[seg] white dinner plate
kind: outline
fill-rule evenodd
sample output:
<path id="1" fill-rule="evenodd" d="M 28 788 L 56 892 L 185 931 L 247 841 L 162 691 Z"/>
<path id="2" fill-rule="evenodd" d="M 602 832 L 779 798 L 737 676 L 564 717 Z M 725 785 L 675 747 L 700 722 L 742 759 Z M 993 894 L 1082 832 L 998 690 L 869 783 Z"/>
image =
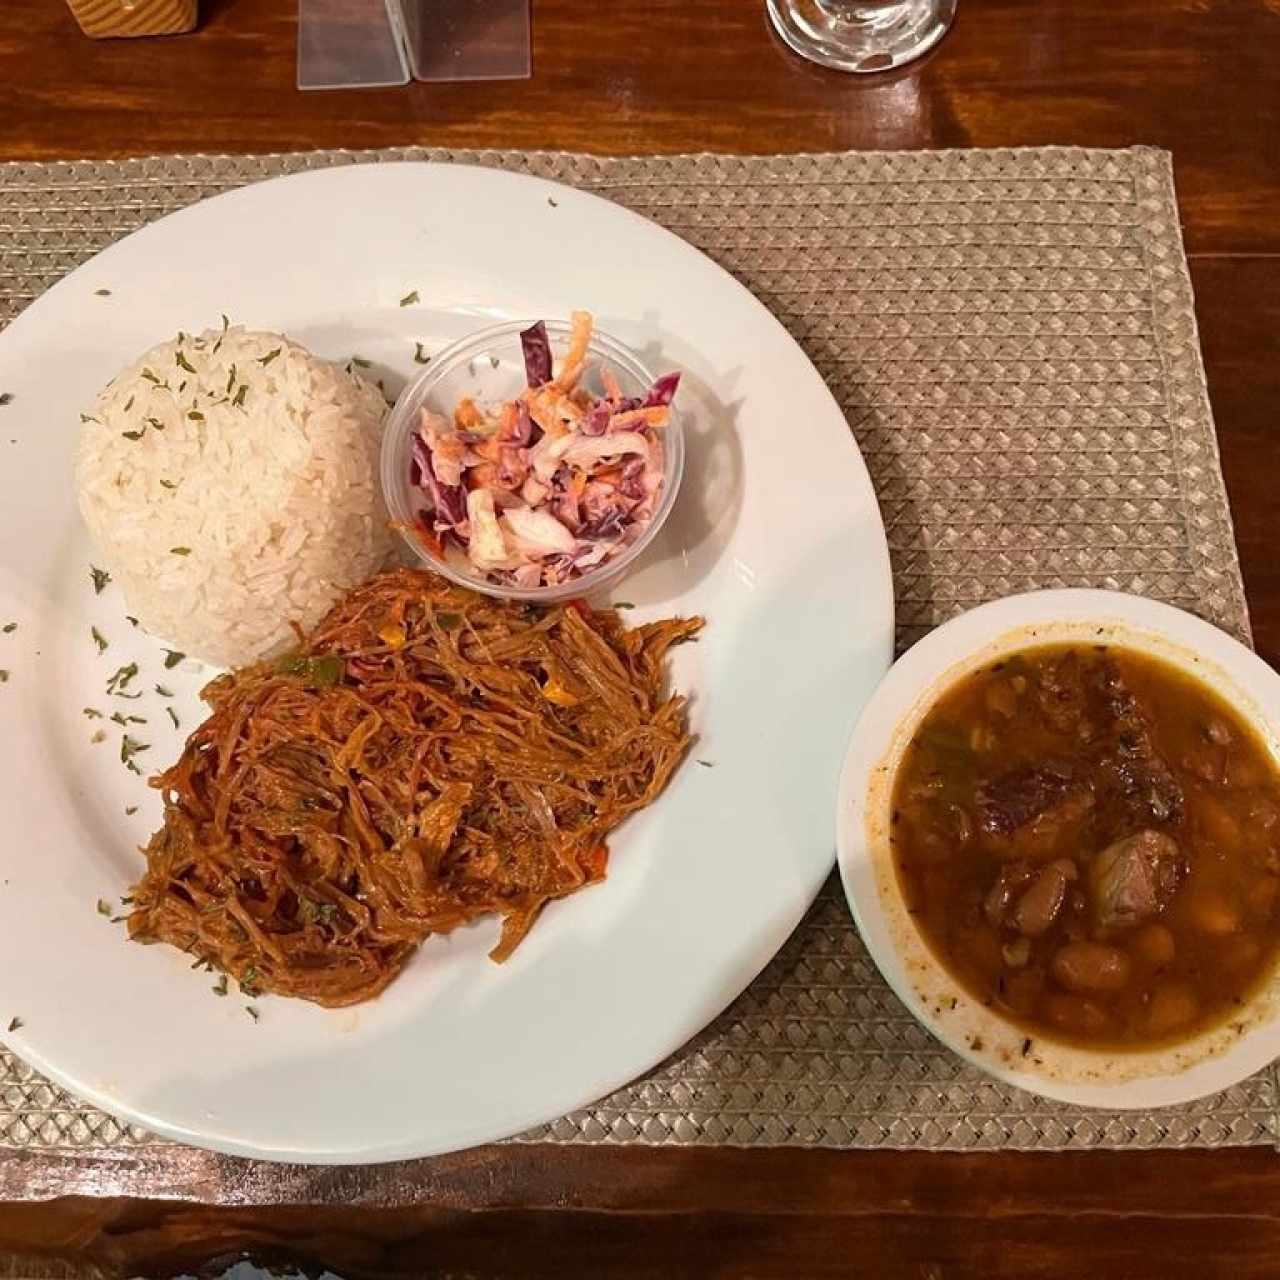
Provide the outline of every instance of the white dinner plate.
<path id="1" fill-rule="evenodd" d="M 840 409 L 801 350 L 760 303 L 711 261 L 663 229 L 599 198 L 537 179 L 471 167 L 400 163 L 325 170 L 264 182 L 175 213 L 116 244 L 54 286 L 0 335 L 0 457 L 0 627 L 0 668 L 12 673 L 0 689 L 0 1035 L 18 1054 L 81 1096 L 155 1131 L 226 1152 L 286 1160 L 357 1162 L 427 1155 L 509 1135 L 596 1099 L 648 1069 L 707 1023 L 743 989 L 794 928 L 833 864 L 836 776 L 847 731 L 891 659 L 892 593 L 884 533 L 869 478 Z M 95 556 L 76 513 L 71 469 L 79 415 L 113 374 L 151 344 L 222 321 L 282 330 L 326 358 L 362 357 L 393 394 L 415 372 L 415 342 L 430 350 L 495 320 L 564 315 L 580 306 L 655 369 L 679 368 L 689 453 L 680 501 L 655 546 L 614 595 L 635 605 L 631 620 L 698 611 L 709 622 L 700 643 L 677 650 L 673 683 L 691 693 L 695 752 L 658 803 L 615 833 L 608 882 L 550 906 L 507 965 L 487 960 L 498 926 L 491 920 L 430 941 L 378 1000 L 340 1012 L 279 998 L 224 997 L 173 948 L 132 945 L 96 904 L 115 910 L 144 865 L 137 849 L 160 822 L 160 798 L 120 764 L 120 725 L 86 718 L 84 708 L 146 718 L 129 727 L 152 770 L 174 759 L 182 742 L 154 685 L 168 686 L 184 733 L 199 719 L 198 689 L 212 672 L 188 660 L 166 669 L 162 641 L 133 629 L 114 585 L 95 595 L 88 569 Z M 125 702 L 104 692 L 111 671 L 136 660 L 143 698 Z M 98 654 L 91 627 L 110 645 Z"/>

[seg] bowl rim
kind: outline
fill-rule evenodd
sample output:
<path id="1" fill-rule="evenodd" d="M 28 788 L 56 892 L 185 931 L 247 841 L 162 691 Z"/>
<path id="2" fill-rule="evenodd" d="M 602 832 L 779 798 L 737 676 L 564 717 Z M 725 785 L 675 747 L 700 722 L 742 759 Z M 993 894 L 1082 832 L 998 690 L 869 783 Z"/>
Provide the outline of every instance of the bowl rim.
<path id="1" fill-rule="evenodd" d="M 395 529 L 398 539 L 426 566 L 455 584 L 494 598 L 549 605 L 587 596 L 618 584 L 660 532 L 675 504 L 683 478 L 685 453 L 682 411 L 673 402 L 668 424 L 663 429 L 663 490 L 653 516 L 634 542 L 617 556 L 562 584 L 525 588 L 490 581 L 461 572 L 411 538 L 404 529 Z M 393 521 L 398 518 L 389 493 L 389 478 L 403 462 L 399 437 L 410 405 L 426 399 L 430 387 L 443 378 L 473 351 L 500 339 L 507 340 L 541 320 L 552 339 L 569 337 L 573 327 L 567 321 L 540 317 L 505 321 L 485 326 L 453 341 L 431 356 L 429 364 L 407 383 L 388 412 L 383 429 L 379 463 L 379 484 L 383 500 Z M 657 376 L 632 348 L 594 323 L 588 352 L 608 360 L 649 386 Z"/>
<path id="2" fill-rule="evenodd" d="M 985 1008 L 950 976 L 917 931 L 902 900 L 887 840 L 892 783 L 907 740 L 940 693 L 962 676 L 1018 648 L 1085 640 L 1137 648 L 1189 671 L 1230 701 L 1280 763 L 1280 676 L 1240 641 L 1192 614 L 1157 601 L 1113 591 L 1070 588 L 1029 592 L 981 605 L 938 627 L 899 658 L 865 707 L 852 734 L 840 777 L 837 806 L 837 860 L 845 895 L 862 938 L 884 978 L 919 1022 L 963 1059 L 1006 1084 L 1059 1101 L 1105 1109 L 1144 1109 L 1188 1102 L 1233 1086 L 1276 1058 L 1280 1017 L 1280 963 L 1233 1017 L 1181 1042 L 1135 1051 L 1092 1050 L 1034 1037 Z"/>

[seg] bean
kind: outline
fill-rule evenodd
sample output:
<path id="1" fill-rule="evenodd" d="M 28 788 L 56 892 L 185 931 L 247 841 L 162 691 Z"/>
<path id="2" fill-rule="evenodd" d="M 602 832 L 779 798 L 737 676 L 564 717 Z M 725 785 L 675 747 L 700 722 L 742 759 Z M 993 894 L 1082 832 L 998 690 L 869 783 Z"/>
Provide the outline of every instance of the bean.
<path id="1" fill-rule="evenodd" d="M 1051 973 L 1061 985 L 1074 992 L 1117 991 L 1127 984 L 1131 970 L 1130 957 L 1117 947 L 1089 941 L 1079 941 L 1066 944 L 1054 954 L 1051 964 Z"/>
<path id="2" fill-rule="evenodd" d="M 1097 1036 L 1105 1030 L 1109 1021 L 1106 1011 L 1094 1002 L 1078 995 L 1058 993 L 1052 993 L 1045 998 L 1042 1007 L 1044 1016 L 1049 1023 L 1068 1033 L 1083 1036 Z"/>
<path id="3" fill-rule="evenodd" d="M 1246 934 L 1226 939 L 1218 949 L 1216 958 L 1221 967 L 1238 971 L 1252 968 L 1256 964 L 1260 954 L 1260 945 L 1256 939 Z"/>
<path id="4" fill-rule="evenodd" d="M 1199 1001 L 1194 992 L 1184 984 L 1170 983 L 1157 987 L 1153 992 L 1146 1016 L 1147 1033 L 1154 1036 L 1165 1035 L 1193 1021 L 1199 1012 Z"/>
<path id="5" fill-rule="evenodd" d="M 1203 796 L 1198 800 L 1200 826 L 1208 840 L 1219 847 L 1220 853 L 1232 850 L 1239 844 L 1241 836 L 1240 826 L 1236 818 L 1222 805 L 1207 796 Z"/>
<path id="6" fill-rule="evenodd" d="M 1223 936 L 1235 932 L 1240 926 L 1240 916 L 1238 910 L 1220 894 L 1213 891 L 1203 891 L 1191 899 L 1188 908 L 1191 924 L 1200 931 L 1215 936 Z"/>
<path id="7" fill-rule="evenodd" d="M 1065 899 L 1069 880 L 1076 878 L 1074 864 L 1061 859 L 1046 866 L 1019 900 L 1014 910 L 1014 924 L 1020 932 L 1031 937 L 1039 936 L 1049 929 L 1060 911 Z"/>
<path id="8" fill-rule="evenodd" d="M 1129 942 L 1131 952 L 1141 963 L 1158 970 L 1167 968 L 1173 962 L 1176 952 L 1174 936 L 1168 928 L 1158 923 L 1151 923 L 1138 931 Z"/>

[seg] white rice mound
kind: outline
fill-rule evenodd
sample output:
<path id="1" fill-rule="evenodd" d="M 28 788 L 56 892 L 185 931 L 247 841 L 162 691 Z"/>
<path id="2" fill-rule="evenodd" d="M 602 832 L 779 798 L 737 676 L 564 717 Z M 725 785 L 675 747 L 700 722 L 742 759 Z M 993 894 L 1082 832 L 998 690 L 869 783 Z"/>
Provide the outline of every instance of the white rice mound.
<path id="1" fill-rule="evenodd" d="M 91 406 L 81 432 L 75 470 L 80 510 L 108 571 L 122 588 L 130 615 L 173 648 L 220 666 L 238 665 L 288 649 L 294 638 L 290 622 L 311 628 L 342 593 L 371 576 L 387 560 L 392 545 L 377 476 L 380 438 L 387 407 L 380 391 L 354 371 L 319 359 L 282 335 L 231 327 L 156 345 L 120 374 Z"/>

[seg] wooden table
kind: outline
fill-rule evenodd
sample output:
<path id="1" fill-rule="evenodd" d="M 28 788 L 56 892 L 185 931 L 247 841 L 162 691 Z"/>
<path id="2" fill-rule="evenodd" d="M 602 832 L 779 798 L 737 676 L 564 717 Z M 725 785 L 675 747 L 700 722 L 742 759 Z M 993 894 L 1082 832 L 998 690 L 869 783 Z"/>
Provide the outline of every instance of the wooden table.
<path id="1" fill-rule="evenodd" d="M 10 0 L 0 7 L 0 160 L 404 144 L 578 149 L 605 153 L 1150 143 L 1173 151 L 1208 376 L 1259 648 L 1280 660 L 1280 556 L 1274 547 L 1280 458 L 1280 10 L 1277 0 L 961 0 L 959 23 L 932 57 L 902 72 L 861 80 L 823 71 L 793 58 L 770 33 L 760 0 L 536 0 L 533 80 L 305 95 L 294 90 L 294 7 L 286 0 L 203 0 L 204 24 L 196 36 L 135 42 L 87 42 L 57 0 Z M 210 1209 L 169 1203 L 78 1200 L 0 1207 L 0 1250 L 92 1258 L 106 1274 L 170 1276 L 248 1247 L 264 1258 L 325 1261 L 348 1276 L 755 1275 L 893 1274 L 929 1279 L 1126 1275 L 1268 1277 L 1280 1270 L 1280 1155 L 1261 1149 L 1174 1153 L 971 1156 L 793 1150 L 488 1148 L 415 1165 L 414 1181 L 431 1192 L 431 1207 L 408 1209 Z M 73 1275 L 52 1263 L 20 1265 L 13 1274 Z"/>

